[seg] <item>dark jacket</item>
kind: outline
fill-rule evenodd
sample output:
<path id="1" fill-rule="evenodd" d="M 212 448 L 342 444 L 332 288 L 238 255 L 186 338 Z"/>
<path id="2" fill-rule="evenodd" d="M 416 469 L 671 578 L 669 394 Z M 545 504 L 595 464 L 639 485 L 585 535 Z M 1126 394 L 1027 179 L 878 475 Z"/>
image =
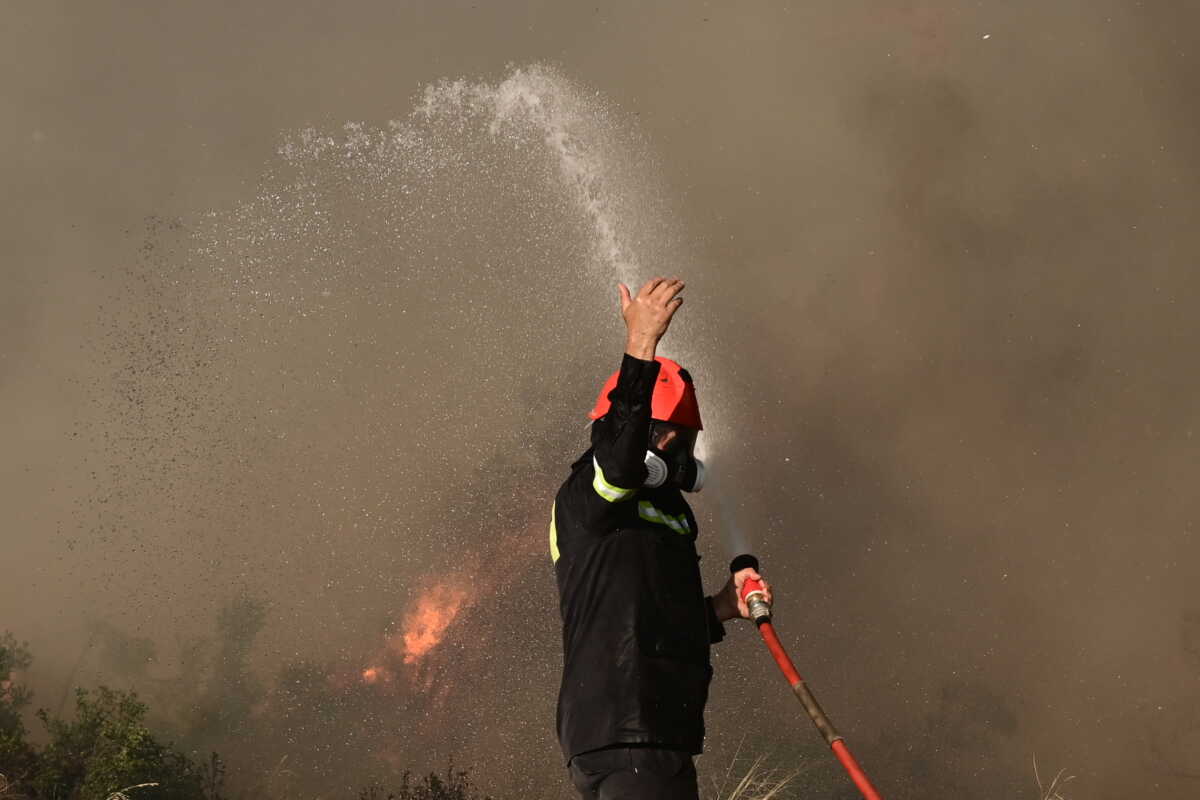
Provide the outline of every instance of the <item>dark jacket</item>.
<path id="1" fill-rule="evenodd" d="M 549 540 L 555 567 L 563 626 L 564 668 L 558 703 L 557 730 L 565 758 L 615 744 L 649 743 L 699 754 L 704 736 L 703 713 L 712 672 L 708 647 L 725 633 L 703 593 L 696 550 L 697 520 L 678 489 L 640 489 L 645 477 L 644 455 L 648 444 L 651 396 L 660 365 L 625 355 L 609 413 L 593 427 L 593 447 L 579 459 L 555 497 Z"/>

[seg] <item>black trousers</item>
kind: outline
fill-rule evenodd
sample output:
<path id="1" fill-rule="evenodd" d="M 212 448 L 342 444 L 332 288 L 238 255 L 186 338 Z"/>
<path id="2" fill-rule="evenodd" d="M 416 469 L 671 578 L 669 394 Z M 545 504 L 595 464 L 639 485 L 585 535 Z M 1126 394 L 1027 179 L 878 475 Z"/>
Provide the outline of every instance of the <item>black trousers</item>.
<path id="1" fill-rule="evenodd" d="M 575 755 L 568 764 L 571 778 L 583 800 L 698 800 L 697 776 L 692 757 L 688 752 L 641 746 L 608 748 Z"/>

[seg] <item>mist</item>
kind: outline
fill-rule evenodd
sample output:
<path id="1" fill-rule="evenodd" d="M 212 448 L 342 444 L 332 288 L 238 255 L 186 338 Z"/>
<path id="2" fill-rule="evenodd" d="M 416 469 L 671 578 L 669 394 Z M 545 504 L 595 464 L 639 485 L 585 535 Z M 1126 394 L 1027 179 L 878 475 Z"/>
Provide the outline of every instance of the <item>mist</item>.
<path id="1" fill-rule="evenodd" d="M 0 628 L 30 642 L 35 705 L 60 710 L 73 688 L 108 683 L 148 697 L 158 725 L 190 749 L 227 754 L 235 786 L 283 796 L 350 793 L 373 779 L 456 764 L 497 797 L 572 798 L 553 734 L 561 624 L 546 536 L 552 494 L 587 443 L 586 413 L 622 351 L 616 285 L 674 273 L 688 280 L 685 305 L 661 349 L 695 374 L 714 481 L 696 499 L 705 585 L 716 591 L 732 555 L 750 548 L 775 586 L 777 626 L 798 666 L 886 797 L 1035 797 L 1034 758 L 1042 778 L 1066 768 L 1073 798 L 1192 798 L 1200 786 L 1200 602 L 1196 598 L 1196 378 L 1197 136 L 1195 37 L 1200 11 L 1102 1 L 994 6 L 945 3 L 694 4 L 346 4 L 330 9 L 275 3 L 246 7 L 20 4 L 2 35 L 5 171 L 0 347 L 4 544 L 0 568 Z M 799 773 L 794 796 L 855 796 L 747 624 L 716 646 L 701 787 L 758 754 Z"/>

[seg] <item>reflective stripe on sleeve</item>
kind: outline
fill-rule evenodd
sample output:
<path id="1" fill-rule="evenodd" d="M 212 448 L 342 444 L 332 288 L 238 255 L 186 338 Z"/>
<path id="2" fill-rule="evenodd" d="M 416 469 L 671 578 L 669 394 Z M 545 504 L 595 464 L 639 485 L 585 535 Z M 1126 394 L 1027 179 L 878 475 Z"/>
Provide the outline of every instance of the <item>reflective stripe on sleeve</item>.
<path id="1" fill-rule="evenodd" d="M 552 506 L 552 512 L 549 530 L 549 540 L 552 563 L 556 563 L 560 556 L 557 540 L 557 535 L 555 514 L 556 502 Z"/>
<path id="2" fill-rule="evenodd" d="M 593 488 L 601 497 L 610 502 L 618 502 L 627 499 L 635 494 L 638 489 L 625 489 L 610 484 L 605 478 L 602 469 L 593 455 L 594 475 Z"/>
<path id="3" fill-rule="evenodd" d="M 648 501 L 640 501 L 638 505 L 639 515 L 642 519 L 669 527 L 677 533 L 685 535 L 690 533 L 690 526 L 685 515 L 672 516 L 660 510 Z"/>

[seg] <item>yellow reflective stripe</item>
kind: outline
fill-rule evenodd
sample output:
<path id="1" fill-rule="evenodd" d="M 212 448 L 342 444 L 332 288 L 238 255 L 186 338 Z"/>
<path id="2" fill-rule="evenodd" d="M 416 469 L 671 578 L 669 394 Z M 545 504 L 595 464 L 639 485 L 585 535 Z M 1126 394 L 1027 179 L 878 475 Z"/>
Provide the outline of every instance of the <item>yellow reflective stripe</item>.
<path id="1" fill-rule="evenodd" d="M 552 563 L 556 563 L 560 556 L 560 554 L 557 543 L 557 533 L 555 515 L 556 502 L 552 506 L 552 512 L 549 530 L 549 535 L 550 551 L 552 559 Z"/>
<path id="2" fill-rule="evenodd" d="M 673 516 L 667 514 L 654 506 L 648 501 L 640 501 L 638 505 L 639 515 L 642 519 L 659 524 L 665 525 L 678 533 L 686 535 L 690 532 L 690 526 L 685 515 Z"/>
<path id="3" fill-rule="evenodd" d="M 635 494 L 637 490 L 621 488 L 608 483 L 597 460 L 593 456 L 594 473 L 593 488 L 601 497 L 610 502 L 618 502 L 627 499 Z"/>

